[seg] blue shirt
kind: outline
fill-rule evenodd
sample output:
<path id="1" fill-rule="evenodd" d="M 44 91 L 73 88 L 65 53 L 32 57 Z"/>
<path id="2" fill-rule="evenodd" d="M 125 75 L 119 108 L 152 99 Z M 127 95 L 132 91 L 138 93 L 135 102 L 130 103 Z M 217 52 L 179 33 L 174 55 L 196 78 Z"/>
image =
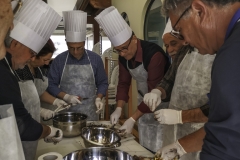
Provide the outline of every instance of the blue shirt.
<path id="1" fill-rule="evenodd" d="M 83 56 L 82 56 L 80 60 L 77 59 L 69 53 L 67 64 L 82 65 L 90 64 L 89 60 L 90 59 L 94 74 L 96 87 L 97 87 L 97 94 L 103 94 L 105 97 L 106 92 L 108 88 L 108 81 L 101 57 L 95 53 L 91 51 L 87 50 L 88 56 L 85 52 Z M 48 92 L 54 96 L 57 96 L 60 92 L 64 92 L 57 86 L 59 86 L 63 71 L 66 60 L 69 51 L 65 51 L 57 56 L 53 61 L 50 68 L 48 75 L 49 85 L 47 89 Z M 89 55 L 89 59 L 88 58 Z"/>
<path id="2" fill-rule="evenodd" d="M 240 160 L 240 23 L 237 23 L 234 28 L 231 34 L 217 53 L 215 60 L 213 64 L 212 73 L 212 84 L 210 92 L 210 106 L 209 119 L 205 126 L 206 135 L 204 141 L 204 143 L 200 157 L 201 160 Z"/>

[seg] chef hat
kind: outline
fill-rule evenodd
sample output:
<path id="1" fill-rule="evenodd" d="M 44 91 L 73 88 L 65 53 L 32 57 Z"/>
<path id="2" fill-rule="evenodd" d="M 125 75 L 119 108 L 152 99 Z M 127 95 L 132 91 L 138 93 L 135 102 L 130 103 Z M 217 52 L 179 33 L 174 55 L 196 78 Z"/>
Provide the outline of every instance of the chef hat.
<path id="1" fill-rule="evenodd" d="M 164 30 L 162 37 L 163 39 L 163 36 L 167 33 L 171 32 L 172 28 L 171 21 L 169 18 L 168 21 Z"/>
<path id="2" fill-rule="evenodd" d="M 41 50 L 48 40 L 53 32 L 56 28 L 61 20 L 61 16 L 51 8 L 51 7 L 41 0 L 24 0 L 23 5 L 18 13 L 15 15 L 13 23 L 14 23 L 14 27 L 12 31 L 10 33 L 10 37 L 18 41 L 23 44 L 37 53 Z"/>
<path id="3" fill-rule="evenodd" d="M 81 42 L 85 41 L 86 37 L 86 33 L 87 17 L 87 13 L 82 11 L 78 11 L 74 10 L 76 11 L 64 11 L 63 14 L 64 26 L 66 38 L 67 43 L 68 42 Z"/>
<path id="4" fill-rule="evenodd" d="M 132 30 L 122 17 L 118 11 L 114 6 L 111 6 L 102 11 L 99 15 L 95 17 L 95 19 L 103 29 L 106 35 L 107 35 L 114 47 L 119 46 L 126 42 L 131 36 L 132 34 Z"/>

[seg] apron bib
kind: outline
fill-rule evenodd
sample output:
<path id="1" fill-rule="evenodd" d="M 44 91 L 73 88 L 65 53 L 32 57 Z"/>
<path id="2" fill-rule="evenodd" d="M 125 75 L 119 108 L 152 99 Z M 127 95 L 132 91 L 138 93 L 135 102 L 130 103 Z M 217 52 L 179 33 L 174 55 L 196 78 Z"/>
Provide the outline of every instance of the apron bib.
<path id="1" fill-rule="evenodd" d="M 201 55 L 196 50 L 186 55 L 180 65 L 179 65 L 174 85 L 171 96 L 170 104 L 169 105 L 169 109 L 182 110 L 186 110 L 200 107 L 206 104 L 208 101 L 207 93 L 209 93 L 211 84 L 211 68 L 215 55 Z M 164 136 L 166 136 L 164 139 L 164 145 L 167 145 L 174 142 L 174 141 L 187 135 L 194 132 L 204 126 L 204 123 L 184 123 L 186 124 L 166 125 L 166 130 L 164 130 Z M 181 157 L 181 160 L 199 160 L 199 152 L 187 154 Z"/>
<path id="2" fill-rule="evenodd" d="M 60 83 L 60 89 L 66 93 L 69 94 L 79 96 L 83 98 L 90 98 L 82 101 L 82 104 L 80 104 L 70 107 L 68 111 L 73 112 L 79 112 L 87 115 L 88 116 L 87 120 L 92 121 L 97 121 L 99 120 L 99 116 L 96 112 L 97 109 L 95 105 L 96 93 L 95 89 L 96 89 L 94 74 L 89 56 L 88 55 L 87 51 L 86 50 L 86 54 L 90 63 L 91 64 L 83 65 L 68 65 L 67 62 L 69 54 L 68 52 L 68 54 L 63 71 L 62 76 Z"/>
<path id="3" fill-rule="evenodd" d="M 152 113 L 145 113 L 144 115 L 139 118 L 138 123 L 139 141 L 141 145 L 155 152 L 160 148 L 162 147 L 162 132 L 161 132 L 163 125 L 159 124 L 154 118 L 154 114 Z M 127 62 L 127 67 L 133 79 L 135 79 L 137 84 L 137 89 L 141 91 L 144 95 L 149 92 L 148 91 L 148 86 L 147 81 L 148 77 L 148 73 L 145 69 L 143 63 L 134 69 L 129 69 L 128 64 L 128 60 Z M 169 103 L 161 103 L 157 108 L 157 110 L 161 108 L 167 108 L 168 104 Z M 143 97 L 138 93 L 138 105 L 143 101 Z"/>

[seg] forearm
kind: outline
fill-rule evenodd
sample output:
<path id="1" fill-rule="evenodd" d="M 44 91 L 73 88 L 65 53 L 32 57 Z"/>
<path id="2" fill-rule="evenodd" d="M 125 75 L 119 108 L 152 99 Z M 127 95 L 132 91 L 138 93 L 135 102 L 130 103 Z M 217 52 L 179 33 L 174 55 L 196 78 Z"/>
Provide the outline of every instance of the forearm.
<path id="1" fill-rule="evenodd" d="M 136 121 L 143 115 L 143 113 L 137 109 L 131 117 Z"/>
<path id="2" fill-rule="evenodd" d="M 57 96 L 58 98 L 63 99 L 63 97 L 67 94 L 64 92 L 60 92 Z"/>
<path id="3" fill-rule="evenodd" d="M 165 99 L 166 97 L 166 91 L 161 87 L 159 87 L 155 88 L 160 90 L 162 94 L 161 95 L 161 99 Z"/>
<path id="4" fill-rule="evenodd" d="M 39 139 L 47 137 L 50 133 L 51 131 L 50 127 L 42 124 L 43 130 L 43 131 Z"/>
<path id="5" fill-rule="evenodd" d="M 204 123 L 208 121 L 208 117 L 206 117 L 203 113 L 200 108 L 194 108 L 196 109 L 187 110 L 183 110 L 182 113 L 182 122 L 185 123 L 190 123 L 188 122 L 195 123 Z"/>
<path id="6" fill-rule="evenodd" d="M 122 100 L 118 100 L 117 103 L 117 107 L 119 107 L 123 108 L 126 102 Z"/>
<path id="7" fill-rule="evenodd" d="M 56 98 L 51 95 L 46 91 L 40 96 L 40 100 L 46 103 L 53 104 L 53 103 Z"/>
<path id="8" fill-rule="evenodd" d="M 99 94 L 101 93 L 97 94 L 97 98 L 103 99 L 101 98 L 103 98 L 103 94 Z"/>
<path id="9" fill-rule="evenodd" d="M 204 138 L 206 134 L 204 129 L 203 127 L 201 128 L 197 131 L 186 136 L 178 140 L 181 145 L 187 153 L 199 151 L 202 149 L 203 141 Z"/>

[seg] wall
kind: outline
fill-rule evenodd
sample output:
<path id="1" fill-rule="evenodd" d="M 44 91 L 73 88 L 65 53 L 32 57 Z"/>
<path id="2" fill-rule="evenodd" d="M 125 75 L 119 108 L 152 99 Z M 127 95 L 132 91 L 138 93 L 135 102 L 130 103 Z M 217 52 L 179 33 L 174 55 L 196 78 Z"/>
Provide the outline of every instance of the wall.
<path id="1" fill-rule="evenodd" d="M 116 7 L 120 13 L 125 12 L 127 13 L 130 24 L 130 26 L 134 32 L 137 37 L 141 39 L 144 39 L 144 23 L 146 11 L 148 6 L 150 2 L 150 0 L 112 0 L 112 5 Z M 137 96 L 136 81 L 133 80 L 132 85 L 132 94 L 133 100 L 132 105 L 133 103 L 132 113 L 134 113 L 137 108 Z M 126 111 L 125 109 L 125 115 L 128 115 Z"/>

